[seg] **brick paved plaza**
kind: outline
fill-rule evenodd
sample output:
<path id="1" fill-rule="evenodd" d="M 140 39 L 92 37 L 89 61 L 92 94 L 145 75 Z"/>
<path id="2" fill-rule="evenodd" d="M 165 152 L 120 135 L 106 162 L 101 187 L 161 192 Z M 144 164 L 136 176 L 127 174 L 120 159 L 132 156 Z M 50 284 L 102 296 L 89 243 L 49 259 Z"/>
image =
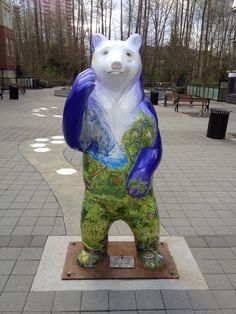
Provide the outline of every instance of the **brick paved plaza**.
<path id="1" fill-rule="evenodd" d="M 57 199 L 45 178 L 34 166 L 34 154 L 30 163 L 20 152 L 19 146 L 39 138 L 46 138 L 52 141 L 53 137 L 62 136 L 61 119 L 65 98 L 54 97 L 54 89 L 29 91 L 18 100 L 9 100 L 6 93 L 2 102 L 0 99 L 0 314 L 5 313 L 114 313 L 203 314 L 236 314 L 236 154 L 236 141 L 228 136 L 224 141 L 206 138 L 208 118 L 196 118 L 182 113 L 190 110 L 182 107 L 179 113 L 175 113 L 173 107 L 165 108 L 161 105 L 156 107 L 163 141 L 163 159 L 154 177 L 154 185 L 159 207 L 163 235 L 176 236 L 184 236 L 208 285 L 209 290 L 141 290 L 137 286 L 137 290 L 95 291 L 30 291 L 48 236 L 61 236 L 68 235 L 69 225 L 65 226 L 62 204 Z M 236 134 L 236 107 L 225 103 L 211 102 L 211 107 L 222 107 L 231 110 L 228 128 L 228 132 Z M 81 171 L 81 154 L 66 148 L 65 157 L 76 170 Z M 125 224 L 117 222 L 112 228 L 111 235 L 131 235 L 130 230 Z"/>

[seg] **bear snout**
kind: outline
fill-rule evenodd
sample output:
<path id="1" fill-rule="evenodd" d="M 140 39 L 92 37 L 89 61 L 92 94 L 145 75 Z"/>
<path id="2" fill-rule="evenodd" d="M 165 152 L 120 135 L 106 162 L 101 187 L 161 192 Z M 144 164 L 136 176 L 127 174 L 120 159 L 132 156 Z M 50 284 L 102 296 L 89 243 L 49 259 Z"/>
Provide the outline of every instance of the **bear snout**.
<path id="1" fill-rule="evenodd" d="M 115 62 L 114 61 L 111 65 L 111 69 L 113 70 L 117 70 L 120 71 L 122 68 L 122 63 L 118 61 Z"/>

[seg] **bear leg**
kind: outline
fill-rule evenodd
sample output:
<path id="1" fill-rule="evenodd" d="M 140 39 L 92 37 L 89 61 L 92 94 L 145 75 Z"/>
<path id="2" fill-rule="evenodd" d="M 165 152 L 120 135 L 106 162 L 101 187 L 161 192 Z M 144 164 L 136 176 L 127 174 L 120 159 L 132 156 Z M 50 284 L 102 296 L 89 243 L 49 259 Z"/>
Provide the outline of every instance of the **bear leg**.
<path id="1" fill-rule="evenodd" d="M 89 192 L 86 192 L 83 203 L 81 220 L 81 224 L 82 240 L 84 247 L 84 249 L 80 251 L 77 257 L 77 262 L 81 267 L 88 268 L 95 268 L 99 262 L 103 260 L 107 253 L 107 244 L 108 234 L 109 228 L 111 224 L 111 220 L 109 216 L 105 210 L 100 203 L 92 199 L 92 197 Z"/>
<path id="2" fill-rule="evenodd" d="M 134 235 L 137 252 L 145 269 L 156 270 L 161 268 L 165 266 L 165 262 L 163 257 L 160 253 L 158 248 L 159 246 L 159 218 L 156 201 L 153 195 L 149 194 L 145 197 L 140 199 L 136 199 L 134 206 L 129 207 L 128 212 L 128 216 L 126 216 L 124 220 L 128 223 Z"/>

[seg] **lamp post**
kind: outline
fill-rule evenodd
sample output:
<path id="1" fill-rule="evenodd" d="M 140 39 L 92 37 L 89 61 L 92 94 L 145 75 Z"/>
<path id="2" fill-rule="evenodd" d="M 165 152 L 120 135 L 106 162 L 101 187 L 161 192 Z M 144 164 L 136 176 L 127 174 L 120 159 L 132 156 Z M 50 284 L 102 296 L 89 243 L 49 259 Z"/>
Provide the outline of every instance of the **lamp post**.
<path id="1" fill-rule="evenodd" d="M 234 54 L 236 46 L 236 44 L 235 31 L 234 34 L 232 41 L 233 46 L 233 50 L 231 62 L 231 71 L 228 71 L 228 89 L 227 102 L 234 103 L 236 103 L 236 92 L 235 88 L 236 78 L 236 70 L 232 70 L 232 66 L 234 65 Z M 234 0 L 232 6 L 232 11 L 235 16 L 236 16 L 236 0 Z M 236 28 L 236 25 L 235 26 Z"/>

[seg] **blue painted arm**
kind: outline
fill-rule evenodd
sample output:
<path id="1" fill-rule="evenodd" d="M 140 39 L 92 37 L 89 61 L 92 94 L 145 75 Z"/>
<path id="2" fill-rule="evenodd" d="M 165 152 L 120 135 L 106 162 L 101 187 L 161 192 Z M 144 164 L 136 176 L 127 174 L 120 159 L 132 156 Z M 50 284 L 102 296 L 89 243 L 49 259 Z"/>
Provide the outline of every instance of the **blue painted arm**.
<path id="1" fill-rule="evenodd" d="M 95 74 L 91 69 L 87 69 L 79 74 L 76 78 L 74 82 L 73 86 L 65 104 L 63 116 L 63 129 L 64 137 L 66 142 L 71 148 L 76 149 L 83 151 L 79 140 L 82 129 L 84 116 L 86 112 L 87 107 L 88 103 L 88 98 L 95 86 Z"/>
<path id="2" fill-rule="evenodd" d="M 154 143 L 152 147 L 143 148 L 140 152 L 134 165 L 127 180 L 126 188 L 130 196 L 142 198 L 150 191 L 151 186 L 151 182 L 152 176 L 155 170 L 158 166 L 161 160 L 162 152 L 162 145 L 160 133 L 158 127 L 158 122 L 155 111 L 152 105 L 148 104 L 148 109 L 150 110 L 153 117 L 155 121 L 156 127 L 156 137 Z"/>

